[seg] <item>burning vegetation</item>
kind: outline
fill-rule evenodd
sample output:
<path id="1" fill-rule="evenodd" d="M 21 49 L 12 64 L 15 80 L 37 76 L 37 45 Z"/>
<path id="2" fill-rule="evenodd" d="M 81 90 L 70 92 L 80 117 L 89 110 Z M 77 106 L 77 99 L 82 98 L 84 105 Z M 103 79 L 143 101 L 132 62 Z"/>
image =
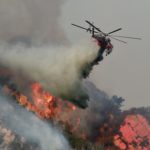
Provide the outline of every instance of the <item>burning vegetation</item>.
<path id="1" fill-rule="evenodd" d="M 59 125 L 63 130 L 64 135 L 67 137 L 72 148 L 78 150 L 86 149 L 95 150 L 99 149 L 110 150 L 130 150 L 134 149 L 139 150 L 150 150 L 150 126 L 149 122 L 150 118 L 149 111 L 150 113 L 150 108 L 134 108 L 130 110 L 122 111 L 121 108 L 122 104 L 125 100 L 120 97 L 114 96 L 110 99 L 105 92 L 103 92 L 96 88 L 93 84 L 89 82 L 85 82 L 90 98 L 89 107 L 84 110 L 78 108 L 78 107 L 66 100 L 63 100 L 54 96 L 50 93 L 43 89 L 39 83 L 35 82 L 30 83 L 28 88 L 28 92 L 23 92 L 19 91 L 17 85 L 11 81 L 11 78 L 4 79 L 4 75 L 8 77 L 8 71 L 5 70 L 5 72 L 1 70 L 1 93 L 5 94 L 8 97 L 13 97 L 19 105 L 23 106 L 28 111 L 35 113 L 40 119 L 50 121 L 53 125 L 57 126 Z M 13 144 L 15 145 L 18 141 L 18 147 L 21 149 L 31 149 L 28 147 L 34 147 L 38 149 L 38 145 L 29 142 L 29 145 L 24 137 L 20 137 L 2 125 L 1 128 L 2 147 L 7 145 L 9 148 Z"/>

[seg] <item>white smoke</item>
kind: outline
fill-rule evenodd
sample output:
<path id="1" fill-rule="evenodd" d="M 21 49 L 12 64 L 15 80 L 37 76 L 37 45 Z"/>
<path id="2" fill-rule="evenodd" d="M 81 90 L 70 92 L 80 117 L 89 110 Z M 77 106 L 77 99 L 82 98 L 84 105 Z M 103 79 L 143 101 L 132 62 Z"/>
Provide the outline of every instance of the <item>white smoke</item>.
<path id="1" fill-rule="evenodd" d="M 0 116 L 4 121 L 4 122 L 8 128 L 9 128 L 15 133 L 22 137 L 26 138 L 27 141 L 35 142 L 38 143 L 41 149 L 42 150 L 71 150 L 67 141 L 63 135 L 61 131 L 53 127 L 52 126 L 49 121 L 49 124 L 43 121 L 38 118 L 33 114 L 27 111 L 23 108 L 16 104 L 12 102 L 14 100 L 9 99 L 6 97 L 0 95 Z"/>
<path id="2" fill-rule="evenodd" d="M 16 72 L 19 73 L 21 72 L 25 77 L 33 81 L 39 82 L 40 83 L 53 94 L 57 96 L 74 97 L 80 97 L 80 96 L 85 94 L 84 89 L 82 85 L 82 79 L 81 74 L 83 69 L 86 68 L 86 65 L 91 63 L 94 58 L 96 57 L 98 49 L 96 45 L 93 41 L 88 41 L 90 42 L 83 42 L 80 46 L 64 47 L 49 47 L 51 46 L 45 47 L 38 47 L 26 48 L 21 45 L 13 46 L 0 46 L 0 64 L 7 67 Z"/>

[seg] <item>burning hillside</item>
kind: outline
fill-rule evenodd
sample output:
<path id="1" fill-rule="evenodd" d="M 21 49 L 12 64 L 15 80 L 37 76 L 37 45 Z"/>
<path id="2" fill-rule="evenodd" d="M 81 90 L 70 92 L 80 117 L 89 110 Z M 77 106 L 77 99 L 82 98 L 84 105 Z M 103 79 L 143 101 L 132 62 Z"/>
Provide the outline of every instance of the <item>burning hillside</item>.
<path id="1" fill-rule="evenodd" d="M 126 117 L 123 123 L 120 128 L 120 136 L 119 134 L 115 136 L 115 144 L 121 149 L 133 149 L 142 150 L 146 150 L 150 149 L 150 127 L 149 123 L 144 116 L 143 116 L 139 114 L 131 114 Z"/>
<path id="2" fill-rule="evenodd" d="M 107 94 L 99 90 L 90 82 L 85 82 L 88 92 L 90 96 L 90 102 L 89 106 L 86 110 L 82 110 L 78 108 L 69 102 L 68 101 L 64 101 L 51 95 L 50 93 L 45 91 L 38 83 L 33 83 L 30 88 L 31 92 L 30 98 L 10 86 L 5 85 L 1 88 L 1 92 L 6 95 L 14 99 L 8 100 L 15 109 L 20 109 L 21 106 L 14 104 L 14 100 L 24 107 L 29 111 L 33 112 L 42 119 L 46 119 L 48 124 L 52 124 L 55 126 L 60 126 L 70 143 L 72 147 L 77 150 L 83 149 L 87 149 L 87 147 L 92 150 L 100 149 L 100 147 L 106 150 L 125 150 L 129 149 L 130 150 L 135 149 L 140 150 L 144 149 L 147 150 L 149 149 L 150 135 L 149 130 L 150 132 L 149 118 L 150 120 L 149 112 L 149 108 L 145 108 L 133 109 L 126 111 L 121 111 L 120 107 L 122 106 L 123 99 L 115 96 L 110 99 Z M 17 134 L 17 136 L 8 129 L 4 129 L 8 132 L 11 144 L 8 143 L 8 148 L 13 143 L 19 140 L 19 145 L 23 144 L 22 148 L 33 147 L 41 149 L 41 147 L 33 139 L 29 140 L 27 133 L 19 133 L 15 131 L 11 124 L 14 124 L 15 118 L 12 117 L 12 121 L 8 118 L 6 111 L 8 111 L 8 114 L 12 113 L 10 108 L 1 100 L 1 108 L 0 108 L 2 116 L 1 117 L 5 124 L 2 128 L 6 127 L 14 130 Z M 15 115 L 19 113 L 20 115 L 20 110 L 16 110 Z M 26 142 L 22 144 L 21 136 Z M 5 135 L 2 131 L 2 138 L 5 139 Z M 24 115 L 22 122 L 24 125 Z M 2 108 L 5 106 L 7 108 Z M 28 121 L 25 122 L 28 124 Z M 35 121 L 33 118 L 33 122 Z"/>

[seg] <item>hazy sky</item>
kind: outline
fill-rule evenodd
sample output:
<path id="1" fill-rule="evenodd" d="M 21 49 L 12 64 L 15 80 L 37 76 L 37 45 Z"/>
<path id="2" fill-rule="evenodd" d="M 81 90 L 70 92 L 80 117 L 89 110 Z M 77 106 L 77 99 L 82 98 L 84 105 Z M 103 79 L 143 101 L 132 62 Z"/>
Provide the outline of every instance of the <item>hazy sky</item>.
<path id="1" fill-rule="evenodd" d="M 119 43 L 119 42 L 112 40 L 114 46 L 114 50 L 112 54 L 104 59 L 104 61 L 100 63 L 100 65 L 96 66 L 93 71 L 90 78 L 100 89 L 105 91 L 111 95 L 116 94 L 125 98 L 126 100 L 126 107 L 141 106 L 146 106 L 150 105 L 150 58 L 150 43 L 149 39 L 150 33 L 150 0 L 68 0 L 65 4 L 63 8 L 63 12 L 62 23 L 70 40 L 75 43 L 82 39 L 86 38 L 90 38 L 89 34 L 79 29 L 70 26 L 70 23 L 75 23 L 81 25 L 86 26 L 85 19 L 92 21 L 105 32 L 108 32 L 115 29 L 119 27 L 123 27 L 123 30 L 117 33 L 118 35 L 133 36 L 141 37 L 143 41 L 124 39 L 128 44 Z"/>

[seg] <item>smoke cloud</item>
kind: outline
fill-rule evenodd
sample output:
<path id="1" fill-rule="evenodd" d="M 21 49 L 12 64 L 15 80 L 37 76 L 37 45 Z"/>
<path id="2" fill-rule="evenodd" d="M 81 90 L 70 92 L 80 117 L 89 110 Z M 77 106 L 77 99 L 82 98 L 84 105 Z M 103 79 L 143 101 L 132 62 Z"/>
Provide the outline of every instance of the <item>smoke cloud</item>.
<path id="1" fill-rule="evenodd" d="M 12 43 L 14 43 L 18 41 L 25 41 L 29 43 L 41 43 L 62 44 L 66 44 L 68 41 L 61 26 L 59 25 L 59 21 L 61 13 L 61 6 L 63 5 L 64 1 L 65 0 L 56 0 L 58 1 L 50 0 L 10 0 L 12 1 L 6 0 L 1 0 L 0 3 L 0 40 L 2 41 L 6 41 Z"/>
<path id="2" fill-rule="evenodd" d="M 109 97 L 107 93 L 100 90 L 96 87 L 93 83 L 86 80 L 84 83 L 89 95 L 90 99 L 88 108 L 84 110 L 82 109 L 77 109 L 77 111 L 73 112 L 71 119 L 69 120 L 72 124 L 73 127 L 77 119 L 80 115 L 80 125 L 79 130 L 76 131 L 77 134 L 78 132 L 79 136 L 82 132 L 87 134 L 88 139 L 89 139 L 94 142 L 98 136 L 104 136 L 103 135 L 100 135 L 99 129 L 107 124 L 108 127 L 113 127 L 111 126 L 115 125 L 114 130 L 113 132 L 106 131 L 107 129 L 104 132 L 104 135 L 108 136 L 107 135 L 107 134 L 111 136 L 116 132 L 115 129 L 119 128 L 119 126 L 122 121 L 124 117 L 122 114 L 121 106 L 124 101 L 125 100 L 121 97 L 116 96 L 110 97 Z M 72 119 L 72 123 L 71 121 Z"/>
<path id="3" fill-rule="evenodd" d="M 67 141 L 63 135 L 61 131 L 53 127 L 52 126 L 50 123 L 51 122 L 47 123 L 41 120 L 33 114 L 27 111 L 26 110 L 15 103 L 12 102 L 14 101 L 9 98 L 1 95 L 0 96 L 0 117 L 3 118 L 4 122 L 8 128 L 9 128 L 18 135 L 25 138 L 29 141 L 32 142 L 38 143 L 41 149 L 42 150 L 69 150 L 71 149 L 69 146 Z"/>
<path id="4" fill-rule="evenodd" d="M 38 47 L 26 48 L 21 45 L 13 46 L 0 46 L 0 64 L 8 68 L 14 72 L 19 79 L 22 74 L 26 79 L 25 84 L 28 80 L 38 82 L 43 85 L 43 87 L 50 91 L 50 92 L 56 96 L 59 96 L 64 98 L 71 99 L 75 98 L 80 99 L 84 97 L 85 99 L 88 97 L 82 83 L 82 73 L 86 66 L 92 62 L 96 56 L 98 49 L 96 45 L 93 41 L 87 42 L 82 42 L 82 44 L 78 44 L 81 46 L 63 47 L 55 47 L 47 46 Z"/>

